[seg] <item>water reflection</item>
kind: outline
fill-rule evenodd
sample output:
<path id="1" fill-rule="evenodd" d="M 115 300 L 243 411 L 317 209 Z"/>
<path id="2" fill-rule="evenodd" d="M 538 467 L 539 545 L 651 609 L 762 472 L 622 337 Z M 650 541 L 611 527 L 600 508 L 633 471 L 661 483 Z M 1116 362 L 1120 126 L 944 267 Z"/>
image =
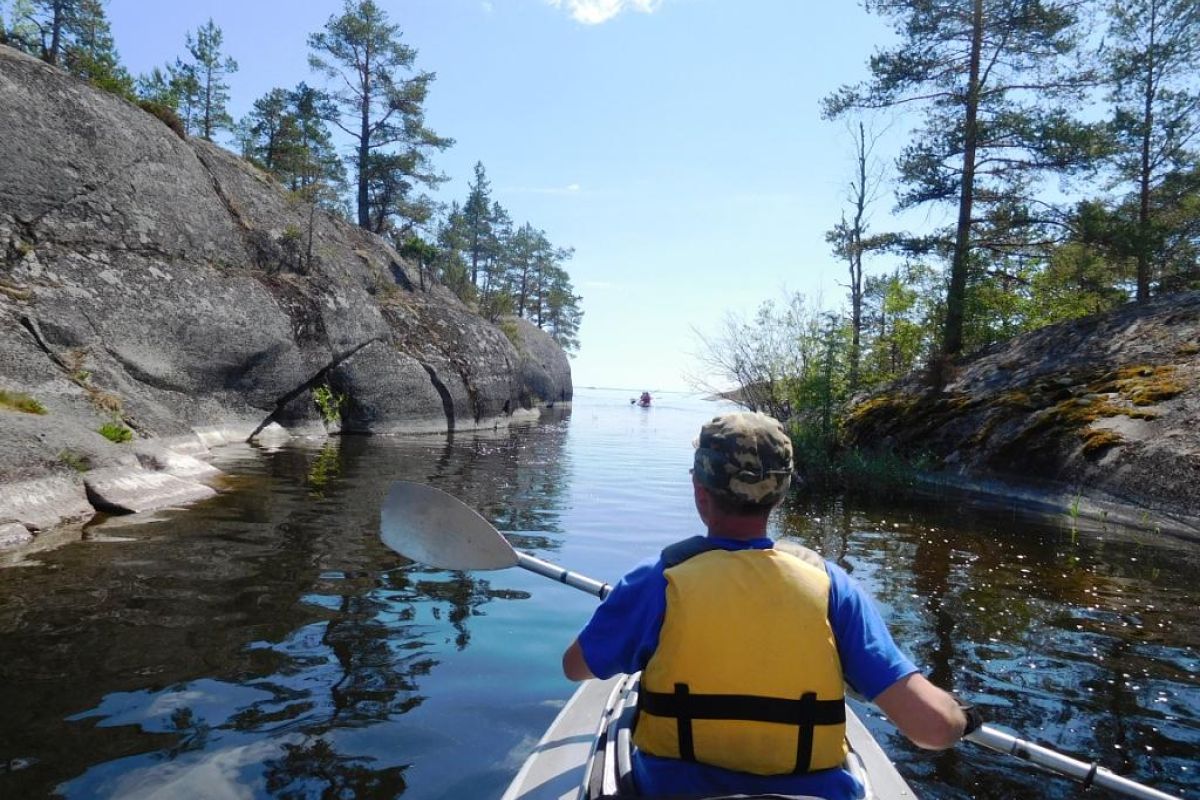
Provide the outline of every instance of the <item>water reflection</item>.
<path id="1" fill-rule="evenodd" d="M 144 525 L 113 520 L 91 528 L 87 541 L 38 555 L 38 564 L 0 572 L 0 766 L 0 797 L 139 797 L 317 797 L 496 798 L 572 688 L 559 676 L 557 655 L 589 611 L 592 599 L 518 570 L 465 574 L 417 566 L 387 549 L 378 540 L 378 509 L 393 479 L 426 481 L 464 499 L 506 532 L 517 546 L 608 581 L 669 542 L 697 532 L 687 473 L 695 429 L 714 412 L 709 404 L 663 394 L 652 409 L 631 409 L 626 393 L 596 394 L 567 417 L 559 411 L 524 429 L 438 436 L 298 441 L 273 449 L 230 449 L 220 454 L 229 489 L 210 501 Z M 1200 750 L 1199 627 L 1192 586 L 1200 556 L 1167 540 L 1086 533 L 951 507 L 883 509 L 795 500 L 776 520 L 778 534 L 797 537 L 843 566 L 877 598 L 899 642 L 934 679 L 980 702 L 993 722 L 1169 791 L 1198 792 L 1195 759 Z M 912 749 L 880 719 L 868 721 L 924 797 L 1073 797 L 1078 791 L 1065 781 L 1032 774 L 1008 758 L 969 748 L 933 755 Z"/>
<path id="2" fill-rule="evenodd" d="M 472 623 L 494 599 L 523 600 L 527 592 L 492 589 L 488 577 L 428 570 L 387 551 L 378 541 L 378 507 L 391 481 L 399 478 L 432 482 L 488 513 L 500 524 L 536 530 L 529 542 L 546 549 L 556 545 L 550 533 L 570 485 L 561 472 L 562 413 L 533 429 L 388 440 L 346 439 L 224 454 L 233 488 L 211 501 L 155 523 L 132 526 L 109 520 L 89 542 L 46 554 L 40 565 L 5 572 L 0 588 L 0 706 L 6 710 L 0 732 L 0 758 L 19 759 L 27 768 L 0 773 L 0 796 L 85 796 L 164 797 L 228 792 L 229 796 L 394 796 L 405 790 L 405 772 L 425 747 L 396 747 L 419 732 L 398 730 L 430 697 L 422 685 L 446 653 L 463 651 L 472 641 Z"/>
<path id="3" fill-rule="evenodd" d="M 1068 529 L 961 509 L 921 508 L 847 511 L 845 507 L 794 503 L 779 523 L 781 531 L 831 555 L 868 587 L 884 607 L 894 633 L 933 681 L 974 699 L 993 723 L 1166 790 L 1180 792 L 1197 789 L 1196 753 L 1200 751 L 1200 663 L 1195 649 L 1197 626 L 1189 579 L 1200 561 L 1194 547 L 1116 532 L 1083 536 Z M 962 748 L 943 754 L 923 753 L 908 745 L 884 723 L 875 719 L 871 726 L 930 796 L 996 798 L 1021 796 L 1072 797 L 1079 791 L 1065 780 L 1036 780 L 1002 756 Z"/>

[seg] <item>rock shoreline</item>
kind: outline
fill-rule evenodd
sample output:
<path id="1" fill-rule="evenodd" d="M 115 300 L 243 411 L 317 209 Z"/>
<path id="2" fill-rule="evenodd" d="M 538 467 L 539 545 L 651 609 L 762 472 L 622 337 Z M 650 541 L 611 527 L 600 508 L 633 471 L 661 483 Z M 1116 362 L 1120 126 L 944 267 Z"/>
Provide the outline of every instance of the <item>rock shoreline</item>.
<path id="1" fill-rule="evenodd" d="M 0 44 L 0 546 L 100 509 L 129 512 L 193 501 L 210 494 L 203 457 L 214 445 L 268 436 L 434 432 L 496 427 L 529 417 L 545 405 L 569 403 L 573 394 L 568 358 L 549 335 L 522 319 L 493 324 L 477 315 L 444 287 L 423 277 L 384 240 L 299 201 L 265 173 L 209 142 L 181 139 L 153 115 L 45 64 Z"/>
<path id="2" fill-rule="evenodd" d="M 938 466 L 920 477 L 927 489 L 952 491 L 1101 524 L 1111 523 L 1200 537 L 1200 291 L 1162 296 L 1144 305 L 1131 304 L 1113 312 L 1051 326 L 996 345 L 946 367 L 941 375 L 915 375 L 855 404 L 845 426 L 850 445 L 866 450 L 889 450 L 915 462 L 932 460 Z"/>

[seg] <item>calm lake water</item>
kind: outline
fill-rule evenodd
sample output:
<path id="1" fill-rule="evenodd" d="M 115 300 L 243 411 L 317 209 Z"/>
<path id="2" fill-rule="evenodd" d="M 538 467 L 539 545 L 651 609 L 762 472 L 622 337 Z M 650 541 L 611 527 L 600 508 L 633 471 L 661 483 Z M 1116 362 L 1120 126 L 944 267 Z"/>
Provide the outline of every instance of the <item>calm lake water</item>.
<path id="1" fill-rule="evenodd" d="M 147 521 L 112 520 L 86 527 L 81 540 L 0 571 L 0 797 L 161 798 L 319 797 L 495 798 L 574 688 L 559 673 L 559 656 L 592 609 L 593 598 L 521 570 L 466 575 L 414 566 L 379 544 L 377 510 L 391 480 L 426 481 L 464 499 L 506 532 L 517 547 L 607 581 L 670 542 L 698 532 L 688 478 L 692 436 L 720 406 L 686 395 L 660 394 L 650 410 L 629 406 L 630 391 L 582 390 L 571 412 L 547 412 L 537 424 L 493 433 L 290 442 L 277 450 L 238 445 L 216 452 L 215 463 L 230 474 L 218 498 Z M 775 519 L 775 534 L 795 537 L 844 566 L 874 594 L 900 643 L 935 681 L 976 700 L 992 723 L 1182 796 L 1200 797 L 1200 594 L 1200 547 L 1154 536 L 1094 532 L 952 507 L 871 509 L 848 504 L 816 505 L 797 496 Z M 967 744 L 943 755 L 919 752 L 875 716 L 867 720 L 923 797 L 1076 797 L 1075 786 Z"/>

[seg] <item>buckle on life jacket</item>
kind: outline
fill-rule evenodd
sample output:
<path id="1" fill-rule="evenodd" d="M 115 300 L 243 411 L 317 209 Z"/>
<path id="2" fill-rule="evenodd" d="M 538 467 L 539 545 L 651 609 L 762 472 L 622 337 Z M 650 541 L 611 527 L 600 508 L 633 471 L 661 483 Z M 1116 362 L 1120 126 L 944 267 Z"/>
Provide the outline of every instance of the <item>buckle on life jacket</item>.
<path id="1" fill-rule="evenodd" d="M 814 732 L 816 725 L 845 725 L 846 712 L 844 699 L 818 700 L 815 692 L 806 692 L 798 699 L 775 698 L 750 695 L 712 695 L 691 693 L 687 683 L 676 683 L 672 694 L 648 691 L 642 686 L 638 700 L 639 710 L 655 716 L 674 718 L 677 726 L 680 756 L 684 760 L 696 762 L 692 730 L 692 720 L 735 720 L 792 725 L 798 727 L 795 774 L 810 772 Z"/>

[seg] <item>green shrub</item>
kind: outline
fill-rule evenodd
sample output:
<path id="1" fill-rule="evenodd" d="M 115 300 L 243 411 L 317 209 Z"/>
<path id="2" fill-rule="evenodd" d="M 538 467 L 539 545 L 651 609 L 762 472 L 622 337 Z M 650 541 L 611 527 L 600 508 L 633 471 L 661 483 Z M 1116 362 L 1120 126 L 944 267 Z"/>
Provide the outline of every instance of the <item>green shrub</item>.
<path id="1" fill-rule="evenodd" d="M 48 411 L 43 404 L 34 398 L 22 393 L 0 390 L 0 407 L 31 414 L 45 415 Z"/>
<path id="2" fill-rule="evenodd" d="M 282 253 L 281 262 L 284 267 L 298 273 L 303 273 L 303 246 L 304 238 L 303 231 L 297 226 L 293 224 L 288 226 L 278 238 L 277 242 Z"/>
<path id="3" fill-rule="evenodd" d="M 181 139 L 186 140 L 187 136 L 183 123 L 174 109 L 165 104 L 148 100 L 141 100 L 137 102 L 139 107 L 156 117 L 170 128 Z"/>
<path id="4" fill-rule="evenodd" d="M 818 492 L 843 492 L 878 499 L 898 499 L 912 494 L 917 485 L 920 474 L 937 468 L 936 460 L 928 456 L 907 458 L 890 450 L 870 451 L 846 447 L 836 434 L 826 435 L 816 424 L 793 423 L 790 431 L 793 444 L 795 469 L 802 476 L 805 487 Z"/>
<path id="5" fill-rule="evenodd" d="M 508 339 L 513 346 L 519 351 L 523 351 L 524 347 L 520 335 L 518 325 L 515 318 L 511 317 L 504 317 L 498 321 L 498 326 Z"/>
<path id="6" fill-rule="evenodd" d="M 88 455 L 69 450 L 64 450 L 58 454 L 57 458 L 60 463 L 78 472 L 88 472 L 92 467 L 90 459 Z"/>
<path id="7" fill-rule="evenodd" d="M 112 421 L 104 424 L 97 430 L 101 435 L 115 443 L 123 443 L 132 439 L 133 431 L 121 423 L 116 421 Z"/>
<path id="8" fill-rule="evenodd" d="M 312 391 L 314 401 L 324 421 L 331 425 L 338 424 L 341 419 L 341 409 L 347 399 L 345 395 L 337 393 L 329 385 L 320 385 L 314 387 Z"/>

